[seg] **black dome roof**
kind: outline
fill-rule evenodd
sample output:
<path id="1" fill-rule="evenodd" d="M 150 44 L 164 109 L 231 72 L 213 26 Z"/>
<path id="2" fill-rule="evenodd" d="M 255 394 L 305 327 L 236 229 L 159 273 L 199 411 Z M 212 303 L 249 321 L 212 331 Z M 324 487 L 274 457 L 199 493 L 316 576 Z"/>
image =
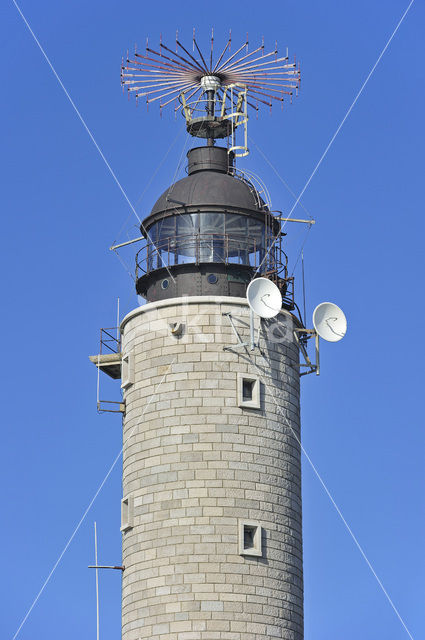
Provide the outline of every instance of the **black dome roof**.
<path id="1" fill-rule="evenodd" d="M 177 206 L 184 206 L 211 205 L 258 211 L 264 210 L 264 206 L 258 207 L 258 196 L 252 186 L 245 182 L 228 174 L 209 170 L 200 171 L 180 180 L 162 194 L 153 207 L 151 215 L 168 210 L 175 210 Z"/>

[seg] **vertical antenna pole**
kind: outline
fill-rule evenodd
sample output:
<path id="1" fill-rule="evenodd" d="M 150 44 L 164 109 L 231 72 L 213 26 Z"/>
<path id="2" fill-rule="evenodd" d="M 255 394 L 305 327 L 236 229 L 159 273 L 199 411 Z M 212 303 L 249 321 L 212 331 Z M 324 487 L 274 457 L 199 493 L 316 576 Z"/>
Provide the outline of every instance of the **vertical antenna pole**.
<path id="1" fill-rule="evenodd" d="M 96 630 L 97 628 L 96 636 L 97 640 L 99 640 L 100 636 L 99 613 L 99 594 L 98 571 L 98 564 L 97 541 L 97 526 L 95 521 L 94 523 L 94 528 L 95 550 L 95 562 L 96 570 L 95 568 L 96 584 Z"/>
<path id="2" fill-rule="evenodd" d="M 254 351 L 255 347 L 254 328 L 254 313 L 252 309 L 250 309 L 250 347 L 251 351 Z"/>
<path id="3" fill-rule="evenodd" d="M 212 70 L 213 52 L 214 34 L 214 30 L 212 27 L 211 36 L 211 42 L 210 61 L 210 73 Z"/>
<path id="4" fill-rule="evenodd" d="M 305 287 L 304 266 L 304 258 L 303 249 L 301 253 L 302 267 L 302 276 L 303 296 L 304 317 L 304 327 L 306 327 L 306 302 Z"/>
<path id="5" fill-rule="evenodd" d="M 96 395 L 97 399 L 97 411 L 100 411 L 100 353 L 98 354 L 97 371 L 97 391 Z M 101 349 L 101 344 L 100 347 Z"/>
<path id="6" fill-rule="evenodd" d="M 117 325 L 116 334 L 117 346 L 119 343 L 119 338 L 120 320 L 120 299 L 118 296 L 117 301 Z"/>
<path id="7" fill-rule="evenodd" d="M 316 375 L 320 375 L 320 341 L 319 336 L 316 332 L 315 339 L 316 359 Z"/>

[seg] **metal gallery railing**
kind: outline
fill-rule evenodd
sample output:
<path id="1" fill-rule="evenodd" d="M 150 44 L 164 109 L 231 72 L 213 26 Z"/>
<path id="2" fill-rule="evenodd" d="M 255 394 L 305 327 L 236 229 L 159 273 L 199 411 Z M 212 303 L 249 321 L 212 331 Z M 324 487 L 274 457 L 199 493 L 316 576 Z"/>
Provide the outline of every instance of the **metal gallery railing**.
<path id="1" fill-rule="evenodd" d="M 160 268 L 184 264 L 218 263 L 250 266 L 256 268 L 260 268 L 261 272 L 270 272 L 287 275 L 287 257 L 280 246 L 280 242 L 268 243 L 251 237 L 237 238 L 228 234 L 206 233 L 191 234 L 172 236 L 155 243 L 149 240 L 145 242 L 136 255 L 136 277 L 138 278 Z"/>
<path id="2" fill-rule="evenodd" d="M 119 331 L 119 327 L 114 327 L 110 328 L 100 328 L 100 355 L 104 354 L 117 353 L 121 353 L 121 337 Z"/>

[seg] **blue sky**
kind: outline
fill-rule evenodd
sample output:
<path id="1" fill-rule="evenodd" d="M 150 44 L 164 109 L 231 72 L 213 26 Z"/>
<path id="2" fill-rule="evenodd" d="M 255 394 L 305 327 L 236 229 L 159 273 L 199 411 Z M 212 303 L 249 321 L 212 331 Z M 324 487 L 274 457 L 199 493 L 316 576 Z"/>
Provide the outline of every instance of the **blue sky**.
<path id="1" fill-rule="evenodd" d="M 129 275 L 107 247 L 138 232 L 135 218 L 11 1 L 1 7 L 3 152 L 1 156 L 3 238 L 1 255 L 3 282 L 3 458 L 1 480 L 4 524 L 1 531 L 3 599 L 1 637 L 12 638 L 122 445 L 120 417 L 96 414 L 96 374 L 86 356 L 97 352 L 99 327 L 114 326 L 117 296 L 124 314 L 138 303 Z M 308 315 L 321 300 L 334 300 L 344 309 L 350 326 L 346 338 L 338 344 L 322 344 L 322 374 L 302 379 L 303 443 L 415 640 L 423 636 L 424 524 L 423 338 L 421 332 L 424 313 L 423 287 L 424 5 L 416 0 L 301 200 L 317 222 L 304 245 Z M 119 70 L 122 55 L 137 42 L 141 48 L 147 37 L 172 41 L 177 28 L 183 41 L 190 41 L 193 26 L 204 43 L 213 25 L 218 44 L 232 27 L 234 46 L 248 34 L 253 45 L 264 35 L 266 46 L 288 46 L 301 62 L 303 88 L 294 104 L 250 120 L 249 135 L 296 193 L 301 190 L 409 3 L 404 1 L 340 3 L 336 1 L 213 3 L 212 22 L 208 4 L 78 1 L 66 3 L 22 0 L 21 8 L 141 218 L 172 180 L 183 146 L 190 147 L 181 122 L 127 102 L 120 89 Z M 305 458 L 303 464 L 306 640 L 409 638 Z M 20 632 L 19 639 L 95 637 L 95 576 L 86 568 L 93 560 L 93 521 L 98 521 L 100 562 L 120 564 L 120 525 L 121 470 L 119 461 Z M 120 575 L 114 571 L 101 574 L 101 638 L 108 640 L 120 635 Z M 250 155 L 238 164 L 259 174 L 269 187 L 274 208 L 289 212 L 294 200 L 252 144 Z M 288 224 L 287 250 L 293 263 L 305 238 L 305 227 Z M 119 386 L 104 381 L 104 397 L 118 398 Z M 146 186 L 180 130 L 180 135 L 150 185 Z M 132 264 L 131 250 L 123 256 Z M 296 271 L 300 301 L 300 272 Z M 299 206 L 293 215 L 306 213 Z"/>

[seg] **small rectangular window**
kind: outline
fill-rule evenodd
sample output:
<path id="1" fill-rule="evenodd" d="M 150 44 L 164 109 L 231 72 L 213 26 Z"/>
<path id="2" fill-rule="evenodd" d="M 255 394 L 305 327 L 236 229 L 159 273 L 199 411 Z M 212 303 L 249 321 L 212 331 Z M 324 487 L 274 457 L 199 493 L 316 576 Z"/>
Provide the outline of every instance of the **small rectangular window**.
<path id="1" fill-rule="evenodd" d="M 239 551 L 240 555 L 262 556 L 262 527 L 258 522 L 246 521 L 239 521 Z"/>
<path id="2" fill-rule="evenodd" d="M 243 379 L 242 384 L 242 398 L 243 402 L 252 401 L 253 399 L 253 390 L 255 382 L 256 381 L 252 380 Z"/>
<path id="3" fill-rule="evenodd" d="M 238 382 L 237 386 L 238 400 L 238 405 L 242 408 L 261 409 L 260 400 L 260 381 L 258 377 L 247 374 L 238 374 Z"/>
<path id="4" fill-rule="evenodd" d="M 133 495 L 129 495 L 121 500 L 121 531 L 124 532 L 132 528 L 133 526 Z"/>
<path id="5" fill-rule="evenodd" d="M 121 381 L 122 379 L 121 388 L 126 389 L 133 384 L 134 380 L 134 358 L 132 353 L 122 354 L 121 369 Z"/>
<path id="6" fill-rule="evenodd" d="M 253 549 L 255 547 L 254 543 L 256 528 L 257 527 L 246 525 L 244 527 L 244 549 L 247 550 Z"/>

